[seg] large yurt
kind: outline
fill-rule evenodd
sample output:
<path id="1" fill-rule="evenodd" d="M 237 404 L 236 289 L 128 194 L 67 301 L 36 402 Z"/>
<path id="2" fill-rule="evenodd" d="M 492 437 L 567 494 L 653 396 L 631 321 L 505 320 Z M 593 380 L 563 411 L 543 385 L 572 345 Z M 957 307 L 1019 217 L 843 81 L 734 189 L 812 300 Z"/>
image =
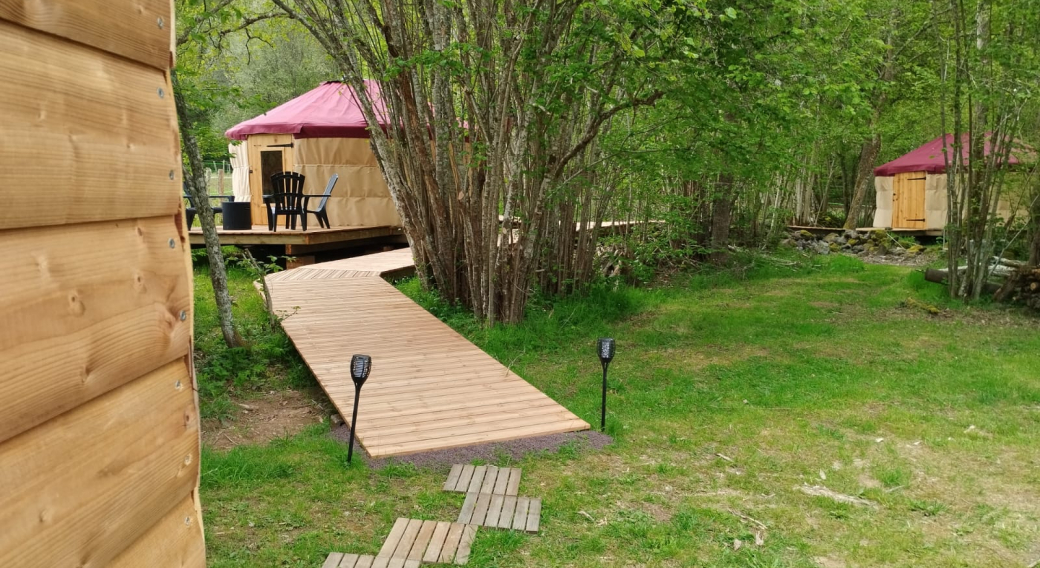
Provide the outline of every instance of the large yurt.
<path id="1" fill-rule="evenodd" d="M 271 176 L 282 171 L 295 171 L 306 176 L 304 192 L 308 194 L 321 194 L 333 173 L 340 176 L 326 208 L 331 227 L 376 226 L 400 226 L 401 222 L 369 142 L 368 124 L 352 89 L 343 82 L 330 81 L 255 118 L 239 123 L 225 133 L 228 138 L 243 142 L 232 147 L 236 201 L 248 194 L 254 224 L 266 224 L 266 211 L 262 202 L 262 195 L 271 193 Z M 365 82 L 378 111 L 381 107 L 378 82 Z M 307 227 L 318 227 L 317 220 L 311 215 Z M 311 199 L 310 209 L 317 205 L 317 199 Z"/>
<path id="2" fill-rule="evenodd" d="M 883 228 L 921 230 L 943 230 L 947 221 L 947 168 L 944 150 L 952 152 L 953 134 L 945 134 L 898 158 L 875 168 L 876 208 L 873 226 Z M 997 215 L 1006 218 L 1020 207 L 1012 185 L 998 204 Z M 964 135 L 963 151 L 965 164 L 967 164 L 968 138 Z M 1007 163 L 1013 166 L 1019 164 L 1019 160 L 1013 152 Z M 989 155 L 991 147 L 987 139 L 984 154 Z"/>

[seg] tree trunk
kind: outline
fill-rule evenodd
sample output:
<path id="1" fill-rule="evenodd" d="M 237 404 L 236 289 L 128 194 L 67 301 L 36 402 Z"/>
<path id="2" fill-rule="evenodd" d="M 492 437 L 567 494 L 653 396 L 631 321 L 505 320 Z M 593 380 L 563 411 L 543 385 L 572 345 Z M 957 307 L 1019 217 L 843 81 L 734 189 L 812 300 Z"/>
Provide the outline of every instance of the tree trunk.
<path id="1" fill-rule="evenodd" d="M 215 224 L 213 211 L 209 201 L 205 169 L 200 149 L 192 129 L 193 123 L 186 102 L 178 93 L 176 73 L 173 77 L 174 93 L 183 147 L 188 159 L 183 168 L 183 174 L 187 190 L 196 204 L 197 215 L 202 228 L 209 265 L 210 277 L 218 310 L 218 318 L 225 343 L 230 347 L 238 347 L 244 344 L 233 323 L 232 302 L 228 289 L 225 263 L 221 251 Z"/>
<path id="2" fill-rule="evenodd" d="M 719 264 L 723 263 L 728 257 L 727 247 L 729 243 L 729 238 L 735 194 L 733 187 L 733 179 L 732 174 L 723 174 L 719 179 L 713 199 L 711 223 L 711 258 L 714 263 Z"/>
<path id="3" fill-rule="evenodd" d="M 855 229 L 862 214 L 862 206 L 869 189 L 872 171 L 882 145 L 880 134 L 875 132 L 870 138 L 864 141 L 861 151 L 854 186 L 855 190 L 844 225 L 844 229 Z"/>

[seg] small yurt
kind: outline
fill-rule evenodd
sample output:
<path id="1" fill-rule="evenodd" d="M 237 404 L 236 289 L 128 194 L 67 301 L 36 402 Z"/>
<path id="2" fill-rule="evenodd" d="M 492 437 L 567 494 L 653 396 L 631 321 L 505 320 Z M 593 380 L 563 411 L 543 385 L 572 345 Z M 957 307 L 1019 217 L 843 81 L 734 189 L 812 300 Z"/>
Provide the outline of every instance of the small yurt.
<path id="1" fill-rule="evenodd" d="M 948 134 L 935 139 L 904 155 L 874 169 L 876 194 L 876 209 L 873 227 L 919 230 L 943 230 L 947 221 L 947 173 L 943 147 L 952 152 L 953 134 Z M 1013 196 L 1008 196 L 999 201 L 997 214 L 1006 219 L 1013 210 Z M 965 133 L 963 142 L 964 163 L 967 163 L 968 138 Z M 1019 161 L 1013 153 L 1007 163 L 1017 165 Z M 990 151 L 990 144 L 987 139 L 984 150 L 987 156 Z"/>
<path id="2" fill-rule="evenodd" d="M 226 132 L 228 138 L 243 142 L 232 148 L 236 199 L 248 194 L 254 224 L 266 224 L 266 211 L 262 202 L 262 195 L 271 193 L 271 176 L 282 171 L 295 171 L 306 176 L 304 192 L 308 194 L 322 194 L 332 174 L 339 174 L 339 180 L 326 207 L 331 227 L 376 226 L 400 226 L 401 222 L 369 142 L 368 124 L 351 88 L 342 82 L 330 81 L 251 120 L 240 123 Z M 378 112 L 380 103 L 378 82 L 365 82 Z M 313 216 L 308 221 L 308 227 L 319 227 Z M 310 208 L 317 207 L 318 199 L 311 199 Z"/>

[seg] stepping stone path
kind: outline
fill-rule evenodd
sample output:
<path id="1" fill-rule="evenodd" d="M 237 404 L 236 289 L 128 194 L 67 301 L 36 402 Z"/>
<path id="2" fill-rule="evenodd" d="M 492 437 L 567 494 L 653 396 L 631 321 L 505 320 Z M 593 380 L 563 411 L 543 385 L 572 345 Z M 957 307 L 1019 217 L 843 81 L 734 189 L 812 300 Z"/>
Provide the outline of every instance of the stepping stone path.
<path id="1" fill-rule="evenodd" d="M 466 492 L 466 497 L 458 521 L 460 523 L 537 533 L 540 523 L 541 500 L 536 498 L 517 497 L 521 470 L 516 468 L 499 468 L 491 466 L 454 465 L 444 486 L 445 491 Z"/>
<path id="2" fill-rule="evenodd" d="M 418 568 L 423 564 L 450 563 L 462 565 L 467 563 L 478 526 L 537 533 L 540 525 L 541 498 L 518 497 L 521 470 L 516 468 L 499 468 L 491 466 L 454 465 L 443 488 L 447 491 L 467 493 L 458 519 L 455 523 L 398 518 L 377 556 L 332 552 L 321 568 Z"/>

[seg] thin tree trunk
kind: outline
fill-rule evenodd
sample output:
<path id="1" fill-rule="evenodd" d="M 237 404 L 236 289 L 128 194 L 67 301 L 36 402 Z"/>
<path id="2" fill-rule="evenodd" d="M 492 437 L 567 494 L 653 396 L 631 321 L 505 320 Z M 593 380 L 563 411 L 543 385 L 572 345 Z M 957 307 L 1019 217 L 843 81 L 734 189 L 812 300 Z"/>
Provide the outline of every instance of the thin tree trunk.
<path id="1" fill-rule="evenodd" d="M 215 226 L 214 214 L 209 201 L 205 169 L 198 143 L 192 132 L 193 124 L 185 100 L 178 94 L 176 73 L 173 77 L 174 93 L 183 147 L 189 161 L 182 167 L 187 189 L 196 205 L 197 215 L 202 228 L 209 265 L 210 277 L 218 310 L 218 319 L 225 342 L 230 347 L 238 347 L 245 344 L 234 325 L 232 311 L 232 301 L 228 290 L 226 269 Z"/>
<path id="2" fill-rule="evenodd" d="M 713 263 L 722 264 L 728 257 L 727 248 L 732 218 L 734 199 L 733 178 L 731 174 L 724 174 L 718 181 L 712 205 L 711 228 L 711 243 L 712 251 L 711 256 Z"/>
<path id="3" fill-rule="evenodd" d="M 855 229 L 862 214 L 862 206 L 869 188 L 872 171 L 882 145 L 880 133 L 876 132 L 870 138 L 864 141 L 861 151 L 854 184 L 855 190 L 843 228 L 848 229 Z"/>

